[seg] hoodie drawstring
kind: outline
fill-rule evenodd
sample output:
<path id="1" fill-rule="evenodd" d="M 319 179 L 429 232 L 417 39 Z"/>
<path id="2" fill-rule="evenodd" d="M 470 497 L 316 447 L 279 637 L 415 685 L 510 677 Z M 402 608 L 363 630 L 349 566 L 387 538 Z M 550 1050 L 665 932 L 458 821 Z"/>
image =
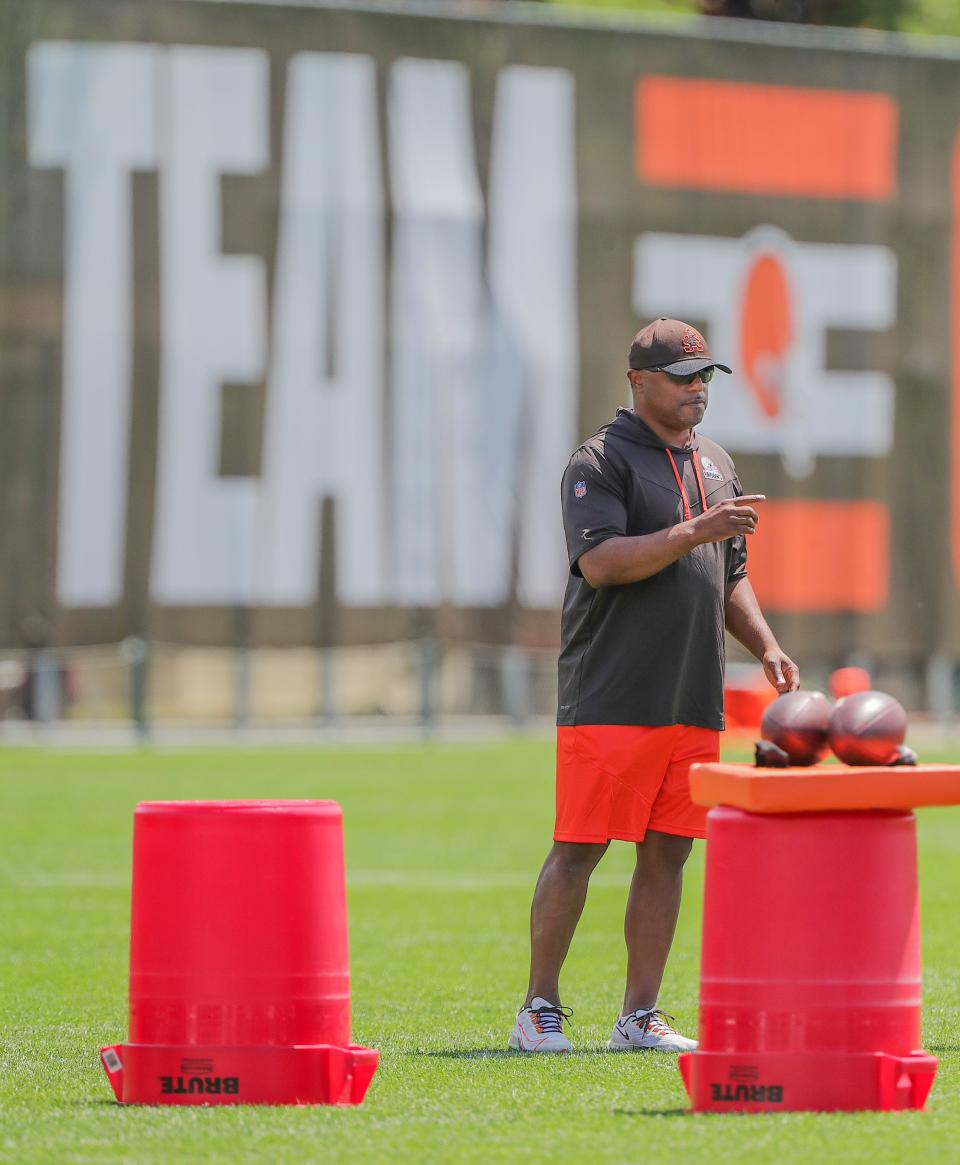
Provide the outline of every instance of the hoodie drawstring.
<path id="1" fill-rule="evenodd" d="M 682 501 L 684 520 L 691 520 L 691 510 L 686 492 L 676 463 L 670 448 L 664 448 L 669 459 L 679 490 Z M 701 472 L 698 453 L 694 450 L 692 457 L 697 484 L 700 498 L 701 512 L 705 511 L 707 507 L 706 498 Z"/>

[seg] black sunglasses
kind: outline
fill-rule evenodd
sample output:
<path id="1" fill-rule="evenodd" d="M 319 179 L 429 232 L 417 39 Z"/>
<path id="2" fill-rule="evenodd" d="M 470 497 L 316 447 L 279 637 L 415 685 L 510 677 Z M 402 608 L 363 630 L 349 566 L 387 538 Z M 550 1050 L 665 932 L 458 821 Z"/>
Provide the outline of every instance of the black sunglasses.
<path id="1" fill-rule="evenodd" d="M 697 372 L 682 375 L 672 373 L 661 367 L 656 367 L 649 369 L 649 371 L 660 372 L 664 372 L 674 384 L 685 386 L 692 384 L 694 380 L 699 378 L 702 384 L 707 384 L 712 380 L 715 370 L 714 366 L 709 366 Z"/>

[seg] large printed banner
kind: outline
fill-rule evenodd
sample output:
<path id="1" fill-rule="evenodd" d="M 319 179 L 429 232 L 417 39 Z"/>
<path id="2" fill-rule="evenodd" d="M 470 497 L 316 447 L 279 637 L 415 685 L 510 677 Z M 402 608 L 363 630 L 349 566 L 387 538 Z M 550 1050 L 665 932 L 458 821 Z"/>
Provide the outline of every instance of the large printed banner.
<path id="1" fill-rule="evenodd" d="M 756 590 L 794 653 L 910 660 L 960 648 L 960 391 L 958 255 L 960 73 L 952 61 L 791 45 L 788 34 L 758 43 L 644 29 L 633 33 L 336 8 L 90 0 L 7 0 L 0 8 L 0 506 L 0 643 L 18 645 L 40 616 L 61 642 L 105 641 L 133 632 L 197 643 L 366 642 L 417 634 L 552 644 L 566 571 L 557 490 L 571 449 L 626 401 L 625 357 L 633 332 L 655 315 L 693 321 L 736 373 L 716 379 L 703 429 L 732 452 L 746 490 L 769 495 L 749 563 Z"/>

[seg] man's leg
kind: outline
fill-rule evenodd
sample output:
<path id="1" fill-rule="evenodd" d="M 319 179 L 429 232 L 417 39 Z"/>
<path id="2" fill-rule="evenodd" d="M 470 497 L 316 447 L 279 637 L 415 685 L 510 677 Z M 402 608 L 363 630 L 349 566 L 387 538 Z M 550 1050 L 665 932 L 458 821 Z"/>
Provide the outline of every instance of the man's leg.
<path id="1" fill-rule="evenodd" d="M 525 1005 L 529 1006 L 534 998 L 542 998 L 556 1005 L 560 1002 L 559 975 L 584 905 L 590 876 L 610 843 L 598 844 L 555 842 L 538 877 L 531 908 L 531 959 L 529 984 Z"/>
<path id="2" fill-rule="evenodd" d="M 627 975 L 623 1009 L 608 1044 L 611 1050 L 655 1049 L 666 1052 L 692 1051 L 697 1042 L 674 1030 L 665 1014 L 656 1010 L 659 991 L 675 930 L 681 900 L 683 867 L 691 851 L 693 837 L 704 837 L 706 811 L 691 802 L 688 773 L 693 762 L 716 761 L 719 754 L 719 735 L 716 731 L 679 724 L 661 735 L 671 748 L 666 770 L 648 818 L 644 841 L 636 846 L 637 857 L 623 926 L 627 948 Z"/>
<path id="3" fill-rule="evenodd" d="M 637 844 L 637 861 L 631 883 L 625 916 L 624 931 L 627 948 L 627 975 L 623 1014 L 654 1008 L 674 934 L 681 900 L 683 867 L 691 851 L 692 839 L 649 830 L 642 843 Z"/>

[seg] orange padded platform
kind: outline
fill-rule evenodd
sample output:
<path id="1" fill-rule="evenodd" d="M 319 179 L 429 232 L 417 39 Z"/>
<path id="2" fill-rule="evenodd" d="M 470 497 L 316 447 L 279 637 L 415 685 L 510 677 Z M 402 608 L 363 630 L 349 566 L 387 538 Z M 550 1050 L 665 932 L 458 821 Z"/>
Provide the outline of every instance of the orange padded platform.
<path id="1" fill-rule="evenodd" d="M 803 768 L 763 769 L 745 764 L 701 763 L 690 766 L 691 797 L 698 804 L 708 806 L 724 805 L 755 813 L 778 813 L 846 810 L 910 809 L 925 806 L 960 805 L 960 765 L 918 765 L 914 767 L 880 767 L 828 765 Z"/>

